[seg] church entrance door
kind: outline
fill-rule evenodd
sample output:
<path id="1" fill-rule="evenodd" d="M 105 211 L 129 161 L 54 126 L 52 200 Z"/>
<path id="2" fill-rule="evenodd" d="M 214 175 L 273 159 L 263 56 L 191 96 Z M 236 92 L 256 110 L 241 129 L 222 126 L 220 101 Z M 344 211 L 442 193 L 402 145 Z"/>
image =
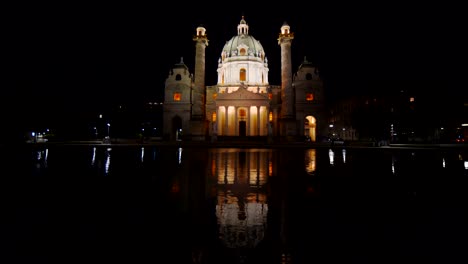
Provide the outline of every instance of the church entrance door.
<path id="1" fill-rule="evenodd" d="M 239 136 L 244 136 L 242 137 L 246 136 L 246 121 L 239 121 Z"/>

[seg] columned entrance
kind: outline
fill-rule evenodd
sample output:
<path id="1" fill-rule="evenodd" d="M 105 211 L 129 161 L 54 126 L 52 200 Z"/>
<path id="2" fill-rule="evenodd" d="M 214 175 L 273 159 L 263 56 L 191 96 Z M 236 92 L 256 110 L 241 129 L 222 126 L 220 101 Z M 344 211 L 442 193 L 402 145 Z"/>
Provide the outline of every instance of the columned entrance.
<path id="1" fill-rule="evenodd" d="M 231 92 L 217 94 L 215 101 L 216 105 L 217 133 L 218 136 L 229 136 L 250 137 L 267 136 L 268 132 L 268 123 L 270 104 L 270 100 L 265 92 L 259 93 L 259 88 L 249 90 L 245 87 L 242 86 Z"/>

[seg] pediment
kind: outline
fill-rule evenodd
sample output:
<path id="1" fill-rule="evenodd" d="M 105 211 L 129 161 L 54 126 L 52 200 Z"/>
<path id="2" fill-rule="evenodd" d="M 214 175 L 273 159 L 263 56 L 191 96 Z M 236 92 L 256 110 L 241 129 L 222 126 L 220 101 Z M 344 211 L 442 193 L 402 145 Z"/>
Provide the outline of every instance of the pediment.
<path id="1" fill-rule="evenodd" d="M 231 93 L 226 93 L 218 94 L 216 101 L 233 100 L 265 100 L 269 101 L 268 96 L 266 93 L 257 93 L 251 92 L 247 90 L 244 88 L 240 87 L 239 89 Z"/>

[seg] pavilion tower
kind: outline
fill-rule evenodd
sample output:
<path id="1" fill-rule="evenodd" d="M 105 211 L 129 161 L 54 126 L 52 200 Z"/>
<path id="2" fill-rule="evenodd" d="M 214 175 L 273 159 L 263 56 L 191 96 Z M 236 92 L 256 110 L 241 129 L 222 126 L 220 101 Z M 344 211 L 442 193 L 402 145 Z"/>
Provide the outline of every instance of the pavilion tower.
<path id="1" fill-rule="evenodd" d="M 195 43 L 195 64 L 194 81 L 191 98 L 192 98 L 191 120 L 190 124 L 191 128 L 190 134 L 191 133 L 192 140 L 204 140 L 208 129 L 206 120 L 205 115 L 206 96 L 205 85 L 205 50 L 208 45 L 208 39 L 206 33 L 206 29 L 200 25 L 196 30 L 196 35 L 192 38 Z"/>
<path id="2" fill-rule="evenodd" d="M 278 44 L 280 45 L 281 49 L 281 103 L 280 122 L 280 126 L 281 134 L 287 136 L 293 136 L 297 135 L 297 129 L 294 108 L 295 101 L 294 94 L 294 88 L 292 84 L 292 70 L 291 47 L 292 41 L 294 38 L 294 33 L 291 32 L 289 25 L 285 22 L 281 28 L 278 40 Z"/>

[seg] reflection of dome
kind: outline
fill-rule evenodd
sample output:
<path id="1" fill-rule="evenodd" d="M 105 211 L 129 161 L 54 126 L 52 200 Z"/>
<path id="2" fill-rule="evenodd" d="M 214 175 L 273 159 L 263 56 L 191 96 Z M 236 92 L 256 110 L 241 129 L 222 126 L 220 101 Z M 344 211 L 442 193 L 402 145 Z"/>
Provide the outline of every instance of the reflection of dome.
<path id="1" fill-rule="evenodd" d="M 254 248 L 264 238 L 265 228 L 267 222 L 268 206 L 267 204 L 257 203 L 247 203 L 245 209 L 242 213 L 246 218 L 241 219 L 237 216 L 241 213 L 238 204 L 230 203 L 232 204 L 222 204 L 216 206 L 216 213 L 218 220 L 220 234 L 225 245 L 230 248 L 239 248 L 243 247 L 250 248 Z"/>

